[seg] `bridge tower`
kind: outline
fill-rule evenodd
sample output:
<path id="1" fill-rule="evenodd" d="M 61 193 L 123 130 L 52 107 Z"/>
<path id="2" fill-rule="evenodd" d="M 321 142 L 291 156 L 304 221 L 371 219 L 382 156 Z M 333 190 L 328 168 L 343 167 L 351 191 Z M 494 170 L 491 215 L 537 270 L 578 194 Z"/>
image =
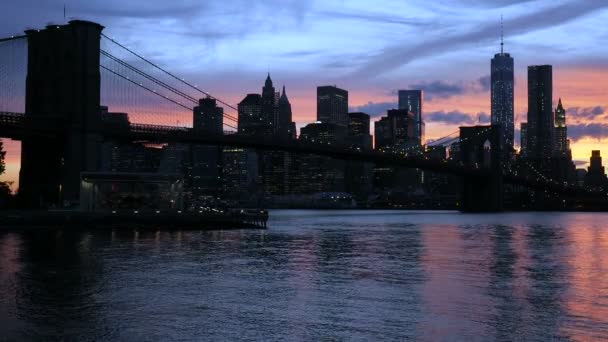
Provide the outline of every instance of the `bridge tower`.
<path id="1" fill-rule="evenodd" d="M 22 142 L 20 180 L 19 188 L 22 204 L 27 207 L 46 207 L 60 204 L 65 201 L 75 202 L 79 199 L 80 173 L 84 171 L 97 171 L 99 162 L 98 151 L 102 137 L 98 132 L 101 124 L 100 107 L 100 42 L 103 26 L 93 22 L 74 20 L 65 25 L 50 25 L 41 30 L 25 30 L 28 41 L 28 58 L 26 88 L 25 109 L 26 118 L 33 118 L 51 127 L 56 127 L 55 133 L 46 137 L 26 137 Z"/>
<path id="2" fill-rule="evenodd" d="M 501 137 L 500 133 L 501 127 L 497 125 L 490 126 L 460 127 L 460 158 L 463 163 L 468 166 L 477 166 L 483 169 L 487 169 L 491 172 L 486 176 L 473 175 L 463 177 L 463 186 L 461 196 L 461 210 L 465 212 L 495 212 L 503 210 L 504 190 L 502 172 L 503 159 L 502 154 Z"/>

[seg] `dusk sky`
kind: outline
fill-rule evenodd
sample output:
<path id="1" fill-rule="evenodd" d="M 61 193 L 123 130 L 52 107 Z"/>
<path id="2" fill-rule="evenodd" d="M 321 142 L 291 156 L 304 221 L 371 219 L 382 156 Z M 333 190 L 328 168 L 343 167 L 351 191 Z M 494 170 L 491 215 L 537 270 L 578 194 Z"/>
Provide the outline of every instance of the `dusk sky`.
<path id="1" fill-rule="evenodd" d="M 316 86 L 334 84 L 349 91 L 351 109 L 366 112 L 377 117 L 396 105 L 396 89 L 423 89 L 425 93 L 424 114 L 428 139 L 436 138 L 455 131 L 459 125 L 471 125 L 490 116 L 489 88 L 490 59 L 500 50 L 500 16 L 504 16 L 505 50 L 514 57 L 516 79 L 515 100 L 516 130 L 527 115 L 526 66 L 537 64 L 553 64 L 554 104 L 560 96 L 568 112 L 569 133 L 575 161 L 588 161 L 591 149 L 601 149 L 604 156 L 608 156 L 608 44 L 608 0 L 547 1 L 471 0 L 346 1 L 264 0 L 260 1 L 172 0 L 66 0 L 67 17 L 96 21 L 105 26 L 105 33 L 225 101 L 236 104 L 248 93 L 259 92 L 269 71 L 277 89 L 285 84 L 293 107 L 294 119 L 299 127 L 314 120 L 316 115 Z M 0 24 L 0 37 L 20 34 L 27 27 L 42 28 L 48 23 L 63 23 L 63 0 L 3 0 L 2 5 L 3 18 Z M 15 180 L 19 169 L 18 158 L 19 144 L 7 142 L 8 156 L 8 171 L 4 179 Z"/>

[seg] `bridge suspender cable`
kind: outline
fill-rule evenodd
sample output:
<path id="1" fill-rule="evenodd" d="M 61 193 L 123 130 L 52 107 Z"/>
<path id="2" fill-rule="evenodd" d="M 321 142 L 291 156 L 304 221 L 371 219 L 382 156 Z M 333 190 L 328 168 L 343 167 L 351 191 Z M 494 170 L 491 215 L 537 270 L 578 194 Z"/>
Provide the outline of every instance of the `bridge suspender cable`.
<path id="1" fill-rule="evenodd" d="M 143 71 L 122 60 L 103 50 L 100 50 L 101 54 L 110 59 L 116 62 L 130 70 L 149 80 L 158 85 L 184 98 L 189 101 L 193 102 L 194 104 L 198 104 L 197 100 L 191 96 L 173 87 Z M 231 115 L 224 114 L 225 117 L 235 122 L 239 121 Z"/>
<path id="2" fill-rule="evenodd" d="M 102 36 L 140 59 L 158 69 L 169 76 L 175 79 L 193 89 L 209 97 L 234 110 L 238 112 L 238 108 L 237 108 L 222 100 L 214 96 L 207 92 L 200 89 L 196 86 L 189 83 L 157 65 L 144 57 L 140 55 L 123 45 L 111 38 L 102 33 Z"/>
<path id="3" fill-rule="evenodd" d="M 120 74 L 102 65 L 100 65 L 100 67 L 109 72 L 135 85 L 148 91 L 149 92 L 154 94 L 179 106 L 188 110 L 191 111 L 194 109 L 192 108 L 182 104 L 159 93 L 139 83 L 132 80 L 127 77 Z M 237 128 L 229 124 L 224 123 L 224 126 L 225 125 L 233 129 L 237 129 Z"/>

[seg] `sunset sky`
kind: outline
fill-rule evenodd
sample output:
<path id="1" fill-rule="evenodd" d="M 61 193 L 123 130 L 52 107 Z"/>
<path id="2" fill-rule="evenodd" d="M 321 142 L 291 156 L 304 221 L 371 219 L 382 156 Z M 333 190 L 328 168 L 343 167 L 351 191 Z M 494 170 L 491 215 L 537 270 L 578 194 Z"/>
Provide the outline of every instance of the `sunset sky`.
<path id="1" fill-rule="evenodd" d="M 424 114 L 427 138 L 437 138 L 457 130 L 458 126 L 473 124 L 489 116 L 489 85 L 490 59 L 499 51 L 500 17 L 504 16 L 505 50 L 514 57 L 516 78 L 515 100 L 516 130 L 527 117 L 527 65 L 552 64 L 554 74 L 554 104 L 561 97 L 568 114 L 569 136 L 572 141 L 573 157 L 580 165 L 589 158 L 591 149 L 599 149 L 608 157 L 608 24 L 608 0 L 557 0 L 553 1 L 515 0 L 427 0 L 389 1 L 223 0 L 128 0 L 3 0 L 2 5 L 3 19 L 0 23 L 0 37 L 19 34 L 27 27 L 43 28 L 47 23 L 64 23 L 63 10 L 65 2 L 68 17 L 96 21 L 105 26 L 105 33 L 227 102 L 236 104 L 248 93 L 259 92 L 269 71 L 277 89 L 285 84 L 293 107 L 294 117 L 299 127 L 316 119 L 316 86 L 334 84 L 349 91 L 351 109 L 365 112 L 377 117 L 396 105 L 396 89 L 422 88 L 425 93 Z M 19 167 L 19 143 L 6 141 L 8 171 L 1 179 L 16 180 Z"/>

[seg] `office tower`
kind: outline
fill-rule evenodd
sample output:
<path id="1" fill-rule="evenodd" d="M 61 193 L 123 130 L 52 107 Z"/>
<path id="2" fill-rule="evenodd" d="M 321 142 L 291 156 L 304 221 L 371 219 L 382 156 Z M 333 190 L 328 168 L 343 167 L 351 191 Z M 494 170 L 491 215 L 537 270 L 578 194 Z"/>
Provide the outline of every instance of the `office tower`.
<path id="1" fill-rule="evenodd" d="M 359 203 L 365 202 L 371 191 L 373 164 L 355 161 L 347 161 L 345 171 L 345 187 L 346 191 L 354 196 Z M 349 117 L 347 140 L 350 148 L 359 151 L 371 151 L 373 148 L 372 136 L 370 134 L 370 115 L 360 112 L 348 113 Z"/>
<path id="2" fill-rule="evenodd" d="M 258 94 L 247 94 L 245 98 L 238 104 L 238 133 L 245 136 L 264 136 L 267 125 L 262 115 L 262 96 Z"/>
<path id="3" fill-rule="evenodd" d="M 423 97 L 422 90 L 398 90 L 398 109 L 404 109 L 414 114 L 415 118 L 415 129 L 414 133 L 415 137 L 415 142 L 420 146 L 425 143 L 424 128 L 424 124 L 422 116 L 423 114 Z"/>
<path id="4" fill-rule="evenodd" d="M 569 141 L 567 137 L 566 112 L 562 104 L 561 98 L 560 98 L 556 109 L 554 113 L 555 127 L 555 151 L 556 155 L 561 156 L 567 156 L 570 154 Z"/>
<path id="5" fill-rule="evenodd" d="M 295 139 L 296 135 L 296 131 L 295 124 L 292 120 L 292 110 L 291 105 L 286 93 L 285 86 L 283 86 L 282 92 L 279 99 L 278 104 L 278 128 L 279 136 L 288 138 Z"/>
<path id="6" fill-rule="evenodd" d="M 277 119 L 278 101 L 278 97 L 269 74 L 268 75 L 265 81 L 265 84 L 262 90 L 262 100 L 261 113 L 262 119 L 264 123 L 265 134 L 274 134 L 277 129 Z"/>
<path id="7" fill-rule="evenodd" d="M 387 111 L 387 116 L 382 118 L 375 123 L 375 148 L 378 150 L 400 152 L 413 151 L 413 147 L 419 146 L 418 143 L 417 128 L 419 127 L 414 113 L 411 112 L 406 109 L 392 109 Z"/>
<path id="8" fill-rule="evenodd" d="M 336 192 L 340 192 L 344 190 L 344 169 L 345 165 L 344 161 L 334 159 L 327 157 L 315 155 L 298 155 L 294 177 L 292 177 L 292 188 L 294 192 L 299 193 Z M 327 145 L 335 145 L 342 141 L 346 135 L 346 127 L 329 123 L 316 122 L 307 125 L 301 128 L 299 140 L 305 143 Z"/>
<path id="9" fill-rule="evenodd" d="M 202 201 L 204 197 L 215 197 L 220 193 L 221 189 L 222 148 L 220 146 L 206 145 L 193 145 L 191 148 L 190 165 L 190 170 L 189 175 L 185 175 L 186 184 L 185 189 L 186 193 L 191 193 L 194 204 Z M 199 105 L 193 108 L 193 130 L 199 134 L 210 135 L 223 135 L 223 108 L 218 107 L 215 99 L 208 97 L 199 100 Z"/>
<path id="10" fill-rule="evenodd" d="M 348 130 L 348 134 L 353 136 L 364 135 L 370 135 L 370 117 L 368 114 L 360 112 L 354 112 L 348 113 L 349 119 Z"/>
<path id="11" fill-rule="evenodd" d="M 350 147 L 358 148 L 364 150 L 371 150 L 373 146 L 372 142 L 372 138 L 370 134 L 370 117 L 368 114 L 360 112 L 348 113 L 349 119 L 347 136 Z"/>
<path id="12" fill-rule="evenodd" d="M 501 52 L 494 55 L 491 61 L 491 125 L 500 125 L 502 135 L 501 140 L 502 150 L 508 153 L 513 150 L 514 138 L 514 62 L 510 54 L 503 51 L 504 44 L 501 36 Z"/>
<path id="13" fill-rule="evenodd" d="M 554 136 L 554 121 L 552 107 L 552 65 L 528 66 L 528 108 L 527 131 L 527 145 L 526 152 L 529 158 L 540 160 L 550 158 L 553 154 L 555 141 Z"/>
<path id="14" fill-rule="evenodd" d="M 255 151 L 236 147 L 224 147 L 222 153 L 222 167 L 223 193 L 226 198 L 240 203 L 246 205 L 256 205 L 256 198 L 258 190 L 258 157 Z"/>
<path id="15" fill-rule="evenodd" d="M 321 86 L 317 88 L 317 120 L 323 123 L 335 124 L 340 126 L 347 127 L 348 123 L 348 91 L 338 88 L 335 86 Z"/>
<path id="16" fill-rule="evenodd" d="M 207 98 L 199 99 L 199 105 L 193 108 L 193 130 L 200 132 L 204 132 L 207 134 L 212 134 L 219 135 L 223 134 L 223 108 L 217 106 L 216 99 L 208 97 Z"/>
<path id="17" fill-rule="evenodd" d="M 393 109 L 387 111 L 387 116 L 383 117 L 374 124 L 375 149 L 383 152 L 405 154 L 417 153 L 419 147 L 418 130 L 418 126 L 415 114 L 406 109 Z M 402 169 L 391 167 L 385 165 L 377 164 L 373 170 L 373 178 L 374 187 L 379 191 L 392 191 L 394 190 L 407 191 L 413 190 L 419 183 L 420 179 L 418 171 L 411 169 Z"/>
<path id="18" fill-rule="evenodd" d="M 588 167 L 588 171 L 585 177 L 585 185 L 591 187 L 598 188 L 598 187 L 602 188 L 608 186 L 608 181 L 607 177 L 605 173 L 605 169 L 602 164 L 602 160 L 601 155 L 599 150 L 593 150 L 590 160 L 590 166 Z"/>

